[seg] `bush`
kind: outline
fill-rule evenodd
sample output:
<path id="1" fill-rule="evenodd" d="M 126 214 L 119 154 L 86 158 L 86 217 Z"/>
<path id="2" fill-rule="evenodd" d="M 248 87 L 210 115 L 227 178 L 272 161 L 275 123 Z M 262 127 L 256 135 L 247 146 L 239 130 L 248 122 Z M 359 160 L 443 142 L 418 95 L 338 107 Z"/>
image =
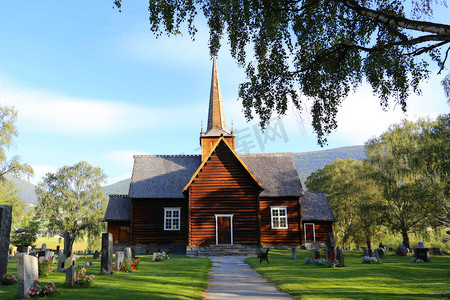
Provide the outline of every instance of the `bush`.
<path id="1" fill-rule="evenodd" d="M 11 235 L 11 244 L 17 245 L 21 245 L 24 247 L 30 246 L 34 247 L 34 243 L 35 243 L 37 239 L 37 235 L 39 228 L 40 223 L 36 219 L 32 219 L 29 223 L 27 227 L 23 227 L 15 229 Z"/>
<path id="2" fill-rule="evenodd" d="M 137 269 L 140 263 L 140 258 L 138 257 L 137 256 L 134 260 L 132 257 L 132 265 L 131 265 L 133 268 L 133 270 Z"/>
<path id="3" fill-rule="evenodd" d="M 15 285 L 17 284 L 17 280 L 15 276 L 12 274 L 4 274 L 2 278 L 2 285 L 6 285 L 4 286 L 11 285 Z"/>
<path id="4" fill-rule="evenodd" d="M 80 271 L 76 274 L 75 284 L 79 287 L 84 287 L 89 286 L 95 277 L 95 275 L 86 275 L 86 268 L 82 267 Z"/>
<path id="5" fill-rule="evenodd" d="M 375 263 L 379 263 L 379 261 L 376 257 L 364 256 L 362 258 L 362 262 L 364 263 L 371 264 Z"/>
<path id="6" fill-rule="evenodd" d="M 43 258 L 45 259 L 40 259 L 38 267 L 39 275 L 40 278 L 44 278 L 48 276 L 54 269 L 54 265 L 52 260 Z"/>
<path id="7" fill-rule="evenodd" d="M 29 297 L 46 297 L 51 295 L 57 291 L 54 289 L 55 285 L 53 282 L 48 282 L 48 285 L 45 285 L 42 283 L 37 279 L 35 279 L 31 288 L 28 292 Z"/>
<path id="8" fill-rule="evenodd" d="M 312 257 L 308 257 L 306 258 L 305 259 L 305 264 L 324 265 L 329 267 L 332 268 L 336 267 L 338 264 L 338 263 L 331 259 L 321 258 L 316 259 Z"/>

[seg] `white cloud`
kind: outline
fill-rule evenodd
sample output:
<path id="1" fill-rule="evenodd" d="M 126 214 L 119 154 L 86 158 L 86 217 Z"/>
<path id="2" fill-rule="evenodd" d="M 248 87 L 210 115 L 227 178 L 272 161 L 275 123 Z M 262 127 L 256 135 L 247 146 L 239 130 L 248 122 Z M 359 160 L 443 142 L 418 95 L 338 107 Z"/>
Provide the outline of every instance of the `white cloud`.
<path id="1" fill-rule="evenodd" d="M 31 165 L 34 171 L 34 176 L 30 178 L 30 181 L 31 183 L 36 185 L 43 180 L 43 176 L 44 178 L 47 173 L 54 173 L 59 169 L 57 168 L 52 166 L 42 165 Z"/>
<path id="2" fill-rule="evenodd" d="M 139 151 L 129 150 L 116 150 L 118 151 L 113 151 L 106 154 L 105 153 L 105 158 L 109 161 L 119 166 L 127 169 L 132 170 L 133 165 L 134 161 L 133 156 L 136 155 L 148 155 L 149 153 Z M 112 181 L 112 178 L 111 180 L 108 181 Z"/>
<path id="3" fill-rule="evenodd" d="M 119 176 L 116 176 L 112 178 L 108 178 L 106 185 L 110 185 L 118 182 L 123 180 L 131 178 L 131 174 L 129 173 L 125 174 L 123 174 Z"/>

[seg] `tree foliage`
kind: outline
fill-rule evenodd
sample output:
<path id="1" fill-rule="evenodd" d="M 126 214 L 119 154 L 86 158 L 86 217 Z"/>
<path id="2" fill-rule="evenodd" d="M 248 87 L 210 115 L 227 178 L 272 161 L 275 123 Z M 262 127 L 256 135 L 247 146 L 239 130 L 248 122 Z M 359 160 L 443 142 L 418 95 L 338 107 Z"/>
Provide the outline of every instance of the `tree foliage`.
<path id="1" fill-rule="evenodd" d="M 371 177 L 373 170 L 371 166 L 363 161 L 358 162 L 352 159 L 341 160 L 337 159 L 323 168 L 311 174 L 306 181 L 306 187 L 310 190 L 320 190 L 325 192 L 336 219 L 335 228 L 339 241 L 345 246 L 351 240 L 358 243 L 366 243 L 371 249 L 373 239 L 380 233 L 380 226 L 385 205 L 381 192 L 375 182 Z"/>
<path id="2" fill-rule="evenodd" d="M 15 229 L 12 234 L 11 239 L 11 244 L 17 245 L 21 245 L 25 247 L 31 246 L 34 247 L 37 239 L 37 234 L 39 229 L 40 223 L 36 218 L 33 218 L 26 226 Z"/>
<path id="3" fill-rule="evenodd" d="M 15 187 L 11 182 L 4 180 L 0 180 L 0 205 L 12 205 L 12 223 L 10 227 L 15 228 L 20 221 L 25 217 L 26 205 L 24 201 L 17 195 L 17 191 Z"/>
<path id="4" fill-rule="evenodd" d="M 15 156 L 10 159 L 8 159 L 6 155 L 6 151 L 10 149 L 13 144 L 13 138 L 17 136 L 18 132 L 15 124 L 17 117 L 17 113 L 12 107 L 0 106 L 0 179 L 4 180 L 3 176 L 8 173 L 18 177 L 27 176 L 33 175 L 33 170 L 29 165 L 20 163 L 20 156 Z"/>
<path id="5" fill-rule="evenodd" d="M 366 145 L 368 161 L 377 168 L 375 175 L 378 183 L 383 191 L 387 206 L 387 223 L 391 230 L 402 234 L 404 246 L 409 247 L 409 233 L 423 231 L 428 226 L 439 226 L 443 222 L 448 222 L 448 216 L 449 206 L 448 202 L 449 142 L 449 125 L 448 116 L 440 116 L 436 122 L 420 120 L 415 123 L 405 120 L 400 124 L 393 125 L 379 137 L 369 140 Z"/>
<path id="6" fill-rule="evenodd" d="M 411 92 L 420 93 L 419 83 L 428 77 L 429 72 L 427 60 L 434 60 L 443 71 L 450 49 L 450 25 L 422 21 L 432 17 L 434 5 L 440 4 L 430 0 L 419 1 L 389 0 L 274 0 L 264 1 L 234 0 L 184 0 L 149 0 L 150 30 L 158 36 L 166 32 L 168 36 L 179 34 L 186 23 L 188 32 L 194 38 L 196 32 L 195 19 L 200 10 L 205 15 L 210 32 L 209 46 L 211 55 L 217 55 L 223 36 L 227 36 L 232 55 L 240 66 L 246 66 L 247 82 L 240 85 L 239 96 L 242 100 L 246 118 L 251 120 L 256 112 L 263 128 L 268 124 L 272 113 L 285 114 L 290 102 L 296 109 L 303 110 L 304 98 L 312 99 L 312 123 L 320 144 L 326 143 L 326 136 L 337 127 L 336 116 L 339 106 L 352 90 L 360 86 L 364 78 L 371 86 L 374 94 L 378 96 L 383 108 L 387 108 L 393 101 L 401 106 L 403 110 L 407 110 L 407 98 Z M 122 0 L 115 0 L 115 5 L 121 10 Z M 406 17 L 410 11 L 414 14 L 412 18 Z M 406 4 L 412 8 L 406 9 Z"/>
<path id="7" fill-rule="evenodd" d="M 97 234 L 105 227 L 102 221 L 106 209 L 107 199 L 104 195 L 102 185 L 107 177 L 100 168 L 92 166 L 84 161 L 71 166 L 65 166 L 61 168 L 55 173 L 47 173 L 45 179 L 37 186 L 36 191 L 38 197 L 37 214 L 48 221 L 48 229 L 52 231 L 58 231 L 62 233 L 69 233 L 70 243 L 70 251 L 76 238 L 85 234 Z"/>

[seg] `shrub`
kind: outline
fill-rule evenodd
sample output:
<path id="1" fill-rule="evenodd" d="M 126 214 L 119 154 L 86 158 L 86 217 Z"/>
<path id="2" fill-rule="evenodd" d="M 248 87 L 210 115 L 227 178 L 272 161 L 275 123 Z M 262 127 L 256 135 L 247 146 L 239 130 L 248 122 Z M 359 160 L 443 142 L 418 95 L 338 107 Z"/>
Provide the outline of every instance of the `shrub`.
<path id="1" fill-rule="evenodd" d="M 23 247 L 31 246 L 33 247 L 37 239 L 37 234 L 39 229 L 39 225 L 40 225 L 39 221 L 35 219 L 34 219 L 29 222 L 29 223 L 27 227 L 23 227 L 15 229 L 12 233 L 11 236 L 11 244 L 25 246 Z"/>
<path id="2" fill-rule="evenodd" d="M 332 268 L 336 267 L 338 264 L 337 262 L 331 259 L 320 258 L 316 259 L 312 257 L 308 257 L 306 258 L 305 259 L 305 264 L 324 265 L 329 267 Z"/>
<path id="3" fill-rule="evenodd" d="M 364 256 L 362 258 L 362 262 L 365 263 L 371 264 L 375 263 L 379 263 L 379 261 L 376 257 Z"/>
<path id="4" fill-rule="evenodd" d="M 15 276 L 12 274 L 4 274 L 2 278 L 2 285 L 6 285 L 4 286 L 11 285 L 15 285 L 17 284 L 17 280 Z"/>
<path id="5" fill-rule="evenodd" d="M 48 285 L 45 285 L 42 283 L 37 279 L 35 279 L 32 286 L 28 292 L 29 297 L 46 297 L 51 295 L 57 291 L 54 289 L 55 285 L 53 282 L 48 282 Z"/>
<path id="6" fill-rule="evenodd" d="M 128 259 L 124 259 L 120 266 L 120 271 L 127 272 L 132 272 L 133 268 L 131 265 L 130 261 Z"/>
<path id="7" fill-rule="evenodd" d="M 44 278 L 48 276 L 54 269 L 53 261 L 49 259 L 44 259 L 46 258 L 39 260 L 38 272 L 39 270 L 39 276 L 40 278 Z"/>
<path id="8" fill-rule="evenodd" d="M 79 287 L 84 287 L 89 286 L 95 277 L 95 275 L 86 275 L 86 268 L 82 267 L 80 271 L 76 274 L 75 284 Z"/>
<path id="9" fill-rule="evenodd" d="M 132 266 L 134 270 L 137 269 L 140 263 L 140 258 L 138 257 L 137 256 L 134 260 L 132 257 L 132 263 L 131 267 Z"/>

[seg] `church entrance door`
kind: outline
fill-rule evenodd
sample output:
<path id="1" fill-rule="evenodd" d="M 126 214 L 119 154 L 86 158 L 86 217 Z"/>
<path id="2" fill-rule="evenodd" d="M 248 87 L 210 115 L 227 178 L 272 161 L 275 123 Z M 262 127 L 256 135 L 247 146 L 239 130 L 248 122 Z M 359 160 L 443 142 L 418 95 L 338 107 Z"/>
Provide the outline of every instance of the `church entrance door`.
<path id="1" fill-rule="evenodd" d="M 216 244 L 233 244 L 233 215 L 216 215 Z"/>

